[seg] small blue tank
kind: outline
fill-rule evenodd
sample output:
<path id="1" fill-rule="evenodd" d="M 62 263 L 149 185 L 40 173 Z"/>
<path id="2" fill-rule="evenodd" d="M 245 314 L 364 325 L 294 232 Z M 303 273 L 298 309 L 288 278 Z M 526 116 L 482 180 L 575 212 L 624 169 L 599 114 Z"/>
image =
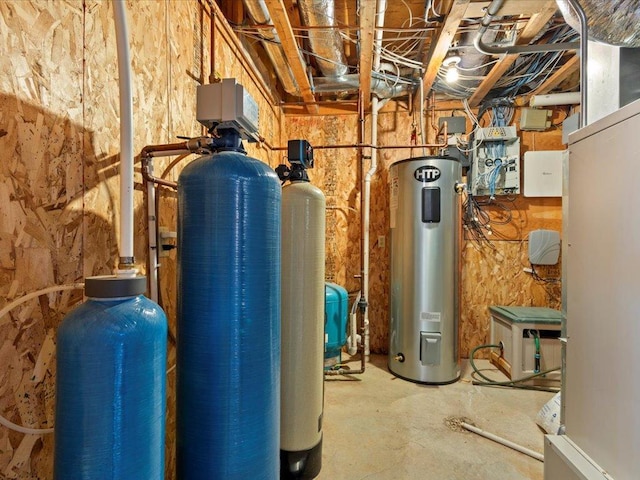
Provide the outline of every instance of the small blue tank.
<path id="1" fill-rule="evenodd" d="M 348 314 L 348 293 L 344 288 L 334 283 L 327 282 L 325 285 L 325 333 L 326 337 L 325 350 L 325 368 L 332 367 L 341 361 L 341 350 L 346 342 L 346 330 Z"/>
<path id="2" fill-rule="evenodd" d="M 58 329 L 57 340 L 57 361 L 54 472 L 55 480 L 98 480 L 131 479 L 164 480 L 165 398 L 167 335 L 166 315 L 158 305 L 141 295 L 146 287 L 145 277 L 126 278 L 107 276 L 86 278 L 85 291 L 88 300 L 68 314 Z"/>

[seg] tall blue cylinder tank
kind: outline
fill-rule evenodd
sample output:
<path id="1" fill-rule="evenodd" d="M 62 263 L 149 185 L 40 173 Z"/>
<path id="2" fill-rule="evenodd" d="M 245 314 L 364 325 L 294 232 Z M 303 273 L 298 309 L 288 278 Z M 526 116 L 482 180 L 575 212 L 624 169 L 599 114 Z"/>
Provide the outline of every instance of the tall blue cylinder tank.
<path id="1" fill-rule="evenodd" d="M 178 180 L 178 297 L 177 342 L 177 478 L 184 480 L 277 479 L 279 472 L 280 344 L 280 232 L 281 187 L 275 172 L 267 165 L 238 152 L 228 151 L 197 159 L 184 169 Z"/>
<path id="2" fill-rule="evenodd" d="M 54 469 L 54 479 L 61 480 L 164 479 L 165 401 L 167 323 L 165 315 L 158 305 L 141 295 L 146 285 L 145 278 L 92 277 L 85 280 L 85 290 L 87 301 L 69 313 L 59 327 L 57 337 L 57 364 Z"/>

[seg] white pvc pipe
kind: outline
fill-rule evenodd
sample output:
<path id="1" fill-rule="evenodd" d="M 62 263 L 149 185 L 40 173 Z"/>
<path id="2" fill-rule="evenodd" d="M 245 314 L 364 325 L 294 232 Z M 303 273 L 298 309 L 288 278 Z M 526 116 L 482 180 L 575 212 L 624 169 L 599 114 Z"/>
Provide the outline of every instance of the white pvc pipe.
<path id="1" fill-rule="evenodd" d="M 570 92 L 568 93 L 562 93 L 539 95 L 535 95 L 531 97 L 530 104 L 531 107 L 551 106 L 560 105 L 566 105 L 581 104 L 581 92 Z"/>
<path id="2" fill-rule="evenodd" d="M 363 193 L 364 215 L 362 228 L 363 242 L 363 295 L 366 301 L 370 304 L 369 295 L 369 270 L 370 248 L 369 244 L 370 222 L 370 197 L 371 181 L 377 170 L 377 148 L 371 148 L 371 161 L 370 168 L 365 176 Z M 373 71 L 379 71 L 381 62 L 382 33 L 387 5 L 387 0 L 378 0 L 376 7 L 376 32 L 374 42 L 374 48 Z M 371 146 L 377 147 L 377 128 L 378 112 L 381 107 L 378 98 L 374 95 L 371 105 L 372 116 L 371 123 Z M 364 313 L 364 337 L 363 341 L 364 353 L 367 357 L 370 353 L 369 307 L 367 306 Z"/>
<path id="3" fill-rule="evenodd" d="M 48 287 L 25 295 L 6 305 L 0 311 L 0 325 L 3 325 L 2 319 L 9 311 L 27 301 L 41 295 L 67 290 L 81 289 L 84 288 L 84 283 L 76 283 L 74 284 Z M 45 429 L 24 427 L 14 423 L 0 415 L 0 424 L 10 429 L 20 433 L 37 435 L 53 433 L 54 429 L 49 427 Z"/>
<path id="4" fill-rule="evenodd" d="M 350 329 L 350 334 L 348 337 L 348 351 L 349 355 L 354 355 L 357 353 L 360 336 L 357 332 L 357 305 L 360 300 L 361 296 L 361 292 L 358 292 L 353 304 L 349 315 Z"/>
<path id="5" fill-rule="evenodd" d="M 489 432 L 487 432 L 477 427 L 471 425 L 461 421 L 461 426 L 466 429 L 472 432 L 498 443 L 525 454 L 529 456 L 542 462 L 544 462 L 544 456 L 539 453 L 527 448 L 505 439 Z"/>
<path id="6" fill-rule="evenodd" d="M 131 79 L 131 67 L 129 47 L 129 38 L 124 0 L 112 0 L 116 34 L 119 81 L 120 107 L 120 223 L 120 255 L 121 263 L 132 263 L 134 255 L 134 167 L 133 142 L 133 115 Z"/>

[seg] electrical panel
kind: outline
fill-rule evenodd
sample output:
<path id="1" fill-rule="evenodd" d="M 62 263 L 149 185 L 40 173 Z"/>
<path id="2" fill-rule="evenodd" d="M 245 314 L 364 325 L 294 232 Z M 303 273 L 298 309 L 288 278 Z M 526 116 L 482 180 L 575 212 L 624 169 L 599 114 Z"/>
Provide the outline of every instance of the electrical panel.
<path id="1" fill-rule="evenodd" d="M 471 191 L 473 195 L 482 196 L 510 195 L 520 193 L 520 140 L 516 133 L 516 126 L 501 126 L 497 127 L 478 128 L 474 142 L 477 146 L 473 155 L 470 176 Z"/>

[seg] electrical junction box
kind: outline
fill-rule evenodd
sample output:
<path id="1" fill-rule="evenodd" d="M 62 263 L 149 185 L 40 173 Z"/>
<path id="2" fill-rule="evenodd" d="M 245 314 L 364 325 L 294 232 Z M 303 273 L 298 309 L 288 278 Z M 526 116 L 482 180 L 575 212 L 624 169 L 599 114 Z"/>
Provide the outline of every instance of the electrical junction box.
<path id="1" fill-rule="evenodd" d="M 521 108 L 520 127 L 521 130 L 530 131 L 543 131 L 551 127 L 551 122 L 552 110 L 532 108 Z"/>
<path id="2" fill-rule="evenodd" d="M 563 163 L 563 151 L 532 151 L 524 153 L 523 161 L 524 165 L 524 197 L 562 197 Z"/>
<path id="3" fill-rule="evenodd" d="M 477 128 L 474 142 L 477 146 L 472 156 L 470 175 L 471 194 L 478 196 L 512 195 L 520 193 L 520 140 L 517 135 L 515 126 L 505 126 L 501 127 Z"/>
<path id="4" fill-rule="evenodd" d="M 528 240 L 528 250 L 529 262 L 533 265 L 555 265 L 558 263 L 560 250 L 560 235 L 558 231 L 538 229 L 530 232 Z"/>
<path id="5" fill-rule="evenodd" d="M 438 126 L 441 127 L 445 121 L 447 124 L 447 134 L 464 134 L 466 131 L 466 117 L 462 116 L 453 116 L 449 117 L 438 117 Z"/>
<path id="6" fill-rule="evenodd" d="M 538 334 L 540 347 L 540 371 L 561 367 L 561 349 L 560 336 L 562 315 L 560 311 L 544 307 L 489 306 L 489 310 L 491 317 L 491 344 L 500 344 L 504 346 L 501 353 L 498 349 L 492 349 L 490 356 L 490 362 L 496 366 L 512 380 L 516 380 L 534 374 L 536 348 L 534 334 Z M 531 380 L 524 383 L 531 385 L 557 385 L 561 375 L 559 370 Z"/>
<path id="7" fill-rule="evenodd" d="M 216 128 L 229 128 L 237 130 L 245 140 L 257 141 L 258 137 L 259 113 L 258 105 L 248 92 L 232 78 L 228 78 L 216 83 L 197 86 L 197 108 L 196 117 L 199 122 L 209 129 Z"/>

